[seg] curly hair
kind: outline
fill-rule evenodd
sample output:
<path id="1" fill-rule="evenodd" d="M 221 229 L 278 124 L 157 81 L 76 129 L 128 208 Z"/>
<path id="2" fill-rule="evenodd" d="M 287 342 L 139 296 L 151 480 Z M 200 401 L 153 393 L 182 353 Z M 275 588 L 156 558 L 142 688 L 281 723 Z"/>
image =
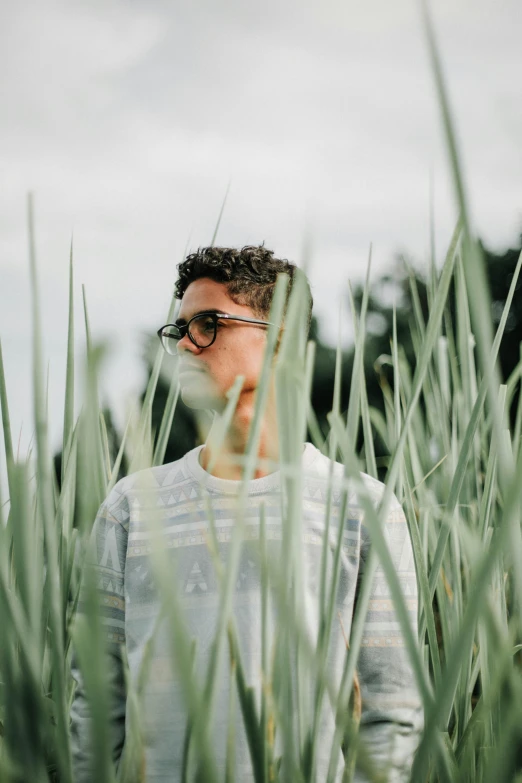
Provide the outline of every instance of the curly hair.
<path id="1" fill-rule="evenodd" d="M 175 287 L 176 298 L 181 299 L 190 284 L 199 278 L 209 278 L 227 286 L 228 293 L 232 300 L 238 304 L 249 306 L 258 316 L 266 318 L 269 314 L 278 274 L 288 273 L 287 304 L 297 266 L 285 259 L 275 258 L 273 251 L 261 246 L 246 246 L 240 249 L 220 247 L 204 247 L 189 255 L 177 267 L 179 275 Z M 309 299 L 308 316 L 308 328 L 311 320 L 313 301 L 309 285 L 308 286 Z"/>

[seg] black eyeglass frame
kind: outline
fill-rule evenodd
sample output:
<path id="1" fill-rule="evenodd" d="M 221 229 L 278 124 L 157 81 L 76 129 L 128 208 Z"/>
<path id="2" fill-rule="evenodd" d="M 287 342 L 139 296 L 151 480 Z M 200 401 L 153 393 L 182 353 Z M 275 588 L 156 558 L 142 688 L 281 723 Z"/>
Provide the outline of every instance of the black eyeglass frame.
<path id="1" fill-rule="evenodd" d="M 203 311 L 192 316 L 186 324 L 165 324 L 156 332 L 163 348 L 167 350 L 163 344 L 162 331 L 168 327 L 172 327 L 178 331 L 179 336 L 174 335 L 168 335 L 179 342 L 186 334 L 196 347 L 202 349 L 210 347 L 215 341 L 217 336 L 217 324 L 218 320 L 234 320 L 254 324 L 266 326 L 272 325 L 272 323 L 248 317 L 232 315 L 227 313 L 217 313 L 214 311 Z M 210 343 L 204 346 L 200 346 L 193 337 L 189 330 L 190 325 L 196 318 L 209 317 L 213 319 L 214 323 L 214 336 Z"/>

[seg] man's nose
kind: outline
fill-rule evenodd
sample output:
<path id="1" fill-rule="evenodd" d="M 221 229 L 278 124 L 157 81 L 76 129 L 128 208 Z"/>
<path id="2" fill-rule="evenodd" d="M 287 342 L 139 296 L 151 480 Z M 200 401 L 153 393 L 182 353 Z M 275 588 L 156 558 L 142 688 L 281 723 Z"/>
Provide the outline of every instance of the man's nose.
<path id="1" fill-rule="evenodd" d="M 187 351 L 194 354 L 199 354 L 202 350 L 191 341 L 187 333 L 178 341 L 177 346 L 177 351 L 179 355 Z"/>

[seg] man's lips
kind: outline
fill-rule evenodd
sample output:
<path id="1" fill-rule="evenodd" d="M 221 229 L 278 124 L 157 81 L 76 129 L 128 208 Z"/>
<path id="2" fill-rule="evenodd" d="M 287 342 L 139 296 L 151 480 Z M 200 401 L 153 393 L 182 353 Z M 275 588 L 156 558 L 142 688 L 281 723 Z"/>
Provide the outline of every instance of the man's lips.
<path id="1" fill-rule="evenodd" d="M 204 369 L 200 366 L 184 364 L 179 367 L 179 375 L 183 375 L 191 373 L 203 373 Z"/>

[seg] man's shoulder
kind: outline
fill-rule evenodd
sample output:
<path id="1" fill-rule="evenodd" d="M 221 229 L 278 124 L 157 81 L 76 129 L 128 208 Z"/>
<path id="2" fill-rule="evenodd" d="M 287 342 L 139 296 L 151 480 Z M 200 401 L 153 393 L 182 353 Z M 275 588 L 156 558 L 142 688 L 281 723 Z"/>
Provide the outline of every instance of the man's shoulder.
<path id="1" fill-rule="evenodd" d="M 308 458 L 305 462 L 305 472 L 307 481 L 329 482 L 331 474 L 334 487 L 339 490 L 345 485 L 348 489 L 349 498 L 355 500 L 358 490 L 358 483 L 362 484 L 365 491 L 375 503 L 382 498 L 385 488 L 384 483 L 364 472 L 358 474 L 358 481 L 345 478 L 345 469 L 343 463 L 332 460 L 311 444 L 306 444 Z"/>
<path id="2" fill-rule="evenodd" d="M 120 479 L 111 490 L 104 502 L 104 506 L 113 514 L 113 509 L 120 507 L 123 502 L 129 503 L 143 495 L 156 492 L 161 493 L 167 490 L 174 490 L 178 486 L 194 480 L 187 470 L 186 456 L 172 462 L 159 466 L 154 466 L 136 471 Z"/>

